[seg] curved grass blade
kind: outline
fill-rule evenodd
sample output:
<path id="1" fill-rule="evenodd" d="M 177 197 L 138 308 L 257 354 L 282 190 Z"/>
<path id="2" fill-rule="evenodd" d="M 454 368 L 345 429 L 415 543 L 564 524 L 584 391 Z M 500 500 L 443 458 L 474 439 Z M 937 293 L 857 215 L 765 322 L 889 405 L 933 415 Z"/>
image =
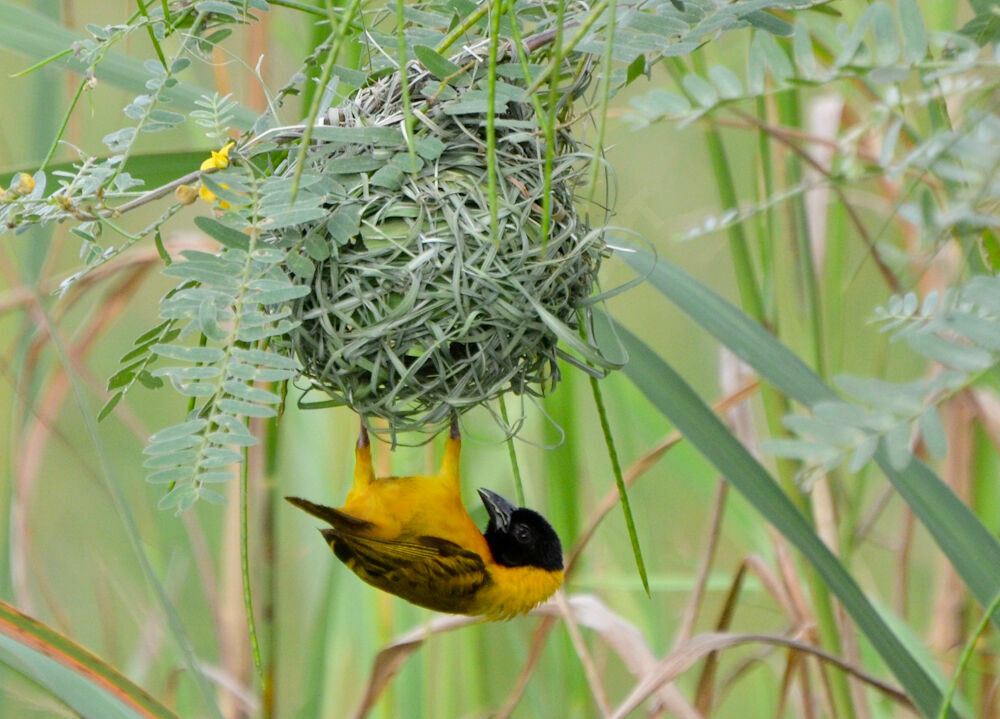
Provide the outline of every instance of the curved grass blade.
<path id="1" fill-rule="evenodd" d="M 777 483 L 676 371 L 637 337 L 620 325 L 618 330 L 631 358 L 624 371 L 644 395 L 723 475 L 730 484 L 738 491 L 807 558 L 873 645 L 919 709 L 927 717 L 932 717 L 941 705 L 942 695 L 932 679 L 885 622 L 841 563 L 823 542 Z M 948 716 L 961 717 L 953 708 Z"/>
<path id="2" fill-rule="evenodd" d="M 86 719 L 177 719 L 176 715 L 114 668 L 87 650 L 45 625 L 19 612 L 0 600 L 0 661 L 43 686 Z"/>
<path id="3" fill-rule="evenodd" d="M 643 248 L 634 248 L 635 252 L 625 253 L 624 258 L 635 270 L 702 327 L 746 362 L 779 391 L 808 406 L 839 398 L 829 386 L 790 350 L 759 324 L 670 261 L 655 257 Z M 902 469 L 893 468 L 883 441 L 875 455 L 876 462 L 933 537 L 979 603 L 986 607 L 1000 590 L 1000 545 L 970 509 L 923 463 L 915 457 Z M 993 622 L 1000 628 L 1000 615 L 994 615 Z"/>

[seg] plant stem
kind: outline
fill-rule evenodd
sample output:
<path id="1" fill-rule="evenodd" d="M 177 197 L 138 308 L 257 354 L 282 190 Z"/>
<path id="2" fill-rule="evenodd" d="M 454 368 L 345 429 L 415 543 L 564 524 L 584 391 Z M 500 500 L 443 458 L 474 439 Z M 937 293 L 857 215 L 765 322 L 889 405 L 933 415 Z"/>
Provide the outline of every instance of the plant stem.
<path id="1" fill-rule="evenodd" d="M 798 194 L 791 201 L 791 211 L 792 229 L 799 268 L 799 281 L 804 287 L 806 310 L 808 314 L 807 323 L 811 329 L 812 337 L 814 366 L 818 374 L 827 379 L 823 332 L 824 324 L 821 310 L 820 289 L 813 259 L 811 234 L 807 219 L 804 194 Z M 776 97 L 779 121 L 786 127 L 799 127 L 801 123 L 801 112 L 798 92 L 792 90 L 779 93 Z M 792 153 L 786 159 L 787 184 L 795 186 L 803 181 L 802 161 L 796 154 Z"/>
<path id="2" fill-rule="evenodd" d="M 514 479 L 515 492 L 518 506 L 526 506 L 524 491 L 521 474 L 512 436 L 508 436 L 506 442 Z M 502 395 L 499 400 L 500 411 L 505 427 L 509 428 L 509 420 L 505 399 Z"/>
<path id="3" fill-rule="evenodd" d="M 152 44 L 159 60 L 165 71 L 169 71 L 167 61 L 159 41 L 154 32 L 149 13 L 144 0 L 136 0 L 138 6 L 141 14 L 147 19 L 146 28 Z M 167 20 L 165 15 L 164 21 Z"/>
<path id="4" fill-rule="evenodd" d="M 415 165 L 417 161 L 414 138 L 413 134 L 415 121 L 412 109 L 409 84 L 407 73 L 407 60 L 404 13 L 405 7 L 404 0 L 397 0 L 396 10 L 397 14 L 398 57 L 400 81 L 400 90 L 404 116 L 405 139 L 407 144 L 410 159 Z"/>
<path id="5" fill-rule="evenodd" d="M 543 259 L 547 245 L 552 214 L 552 201 L 551 184 L 555 152 L 555 128 L 556 124 L 555 109 L 552 88 L 550 88 L 549 99 L 549 111 L 546 112 L 537 93 L 530 94 L 536 117 L 545 139 L 545 162 L 543 168 L 543 176 L 542 213 L 539 232 Z M 512 3 L 509 9 L 514 42 L 526 84 L 531 82 L 529 62 L 521 37 L 517 17 Z M 560 2 L 557 11 L 557 18 L 553 53 L 554 57 L 561 57 L 562 41 L 564 2 Z"/>
<path id="6" fill-rule="evenodd" d="M 491 0 L 490 5 L 490 12 L 487 81 L 486 147 L 487 191 L 489 201 L 490 229 L 495 245 L 499 246 L 499 214 L 498 171 L 496 148 L 496 93 L 497 63 L 502 5 L 503 0 Z"/>
<path id="7" fill-rule="evenodd" d="M 982 617 L 964 647 L 951 681 L 946 692 L 942 698 L 942 703 L 936 719 L 947 719 L 952 701 L 957 689 L 958 683 L 972 656 L 979 639 L 986 629 L 992 617 L 1000 608 L 1000 593 L 998 593 L 991 603 L 985 610 Z"/>
<path id="8" fill-rule="evenodd" d="M 314 6 L 292 0 L 269 0 L 270 4 L 284 7 L 315 15 L 321 17 L 326 17 L 326 13 L 322 10 Z"/>
<path id="9" fill-rule="evenodd" d="M 262 686 L 265 687 L 265 677 L 257 632 L 252 599 L 249 566 L 248 535 L 248 490 L 249 456 L 248 448 L 244 447 L 242 452 L 243 456 L 240 477 L 240 549 L 244 604 L 247 617 L 248 630 L 255 669 Z"/>
<path id="10" fill-rule="evenodd" d="M 650 591 L 647 574 L 638 538 L 616 447 L 607 415 L 602 393 L 597 378 L 589 377 L 595 404 L 597 409 L 620 499 L 638 571 L 646 594 L 650 597 Z"/>
<path id="11" fill-rule="evenodd" d="M 491 3 L 487 2 L 482 2 L 476 10 L 468 16 L 457 26 L 447 34 L 435 48 L 436 52 L 443 54 L 463 35 L 474 25 L 488 13 L 491 7 Z"/>
<path id="12" fill-rule="evenodd" d="M 300 144 L 299 151 L 295 164 L 289 205 L 294 204 L 302 174 L 304 170 L 306 157 L 316 120 L 319 114 L 321 102 L 332 72 L 332 68 L 335 63 L 345 39 L 347 27 L 356 13 L 360 5 L 360 0 L 352 0 L 345 10 L 339 22 L 336 26 L 334 42 L 327 56 L 318 84 L 319 91 L 312 101 Z M 330 0 L 326 0 L 327 12 L 332 28 L 334 24 L 335 18 Z"/>
<path id="13" fill-rule="evenodd" d="M 79 83 L 70 105 L 65 114 L 48 151 L 39 168 L 39 171 L 44 171 L 55 154 L 68 124 L 70 118 L 79 100 L 86 85 L 86 79 Z"/>
<path id="14" fill-rule="evenodd" d="M 563 49 L 562 55 L 554 57 L 526 91 L 527 96 L 533 94 L 554 74 L 558 74 L 557 70 L 565 53 L 571 52 L 576 46 L 587 34 L 603 12 L 610 5 L 610 0 L 599 0 L 579 26 L 576 33 L 572 36 L 569 42 Z M 561 16 L 558 22 L 559 30 L 562 30 Z M 564 3 L 560 3 L 561 8 Z"/>
<path id="15" fill-rule="evenodd" d="M 275 702 L 279 630 L 279 626 L 275 619 L 276 614 L 277 590 L 279 583 L 276 544 L 276 524 L 275 511 L 278 500 L 276 483 L 274 481 L 277 459 L 278 443 L 278 428 L 276 419 L 272 418 L 261 423 L 263 436 L 262 440 L 264 447 L 263 460 L 264 500 L 262 528 L 264 561 L 266 570 L 265 603 L 263 613 L 267 628 L 267 649 L 262 704 L 264 719 L 273 719 L 276 715 Z"/>

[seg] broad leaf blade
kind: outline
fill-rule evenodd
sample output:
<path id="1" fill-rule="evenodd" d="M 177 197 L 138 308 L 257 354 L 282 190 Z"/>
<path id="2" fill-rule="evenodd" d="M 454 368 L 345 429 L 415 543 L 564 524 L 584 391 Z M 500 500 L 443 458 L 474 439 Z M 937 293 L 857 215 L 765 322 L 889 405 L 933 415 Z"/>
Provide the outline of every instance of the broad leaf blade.
<path id="1" fill-rule="evenodd" d="M 652 256 L 648 251 L 637 249 L 625 255 L 625 259 L 635 270 L 702 327 L 746 362 L 779 391 L 809 407 L 821 402 L 839 399 L 830 387 L 790 350 L 759 324 L 670 261 Z M 874 456 L 880 467 L 934 538 L 979 603 L 986 607 L 1000 590 L 1000 545 L 967 506 L 921 461 L 914 457 L 903 469 L 894 469 L 883 446 Z M 994 615 L 993 623 L 1000 627 L 1000 616 Z"/>
<path id="2" fill-rule="evenodd" d="M 818 536 L 777 483 L 675 370 L 632 333 L 619 325 L 618 332 L 631 358 L 624 371 L 647 398 L 723 475 L 730 484 L 738 491 L 807 558 L 864 633 L 925 716 L 934 716 L 941 701 L 941 693 L 923 668 L 891 630 L 841 563 Z M 954 709 L 948 716 L 959 717 Z"/>

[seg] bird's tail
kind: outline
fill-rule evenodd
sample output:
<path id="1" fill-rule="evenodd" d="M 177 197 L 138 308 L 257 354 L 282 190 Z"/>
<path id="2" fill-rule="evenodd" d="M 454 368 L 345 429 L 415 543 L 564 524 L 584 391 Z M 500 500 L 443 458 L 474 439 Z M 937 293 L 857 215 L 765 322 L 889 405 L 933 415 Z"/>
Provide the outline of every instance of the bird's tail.
<path id="1" fill-rule="evenodd" d="M 308 513 L 325 521 L 336 529 L 351 532 L 355 532 L 366 527 L 371 526 L 370 522 L 356 518 L 337 509 L 313 503 L 302 498 L 286 496 L 285 500 Z"/>

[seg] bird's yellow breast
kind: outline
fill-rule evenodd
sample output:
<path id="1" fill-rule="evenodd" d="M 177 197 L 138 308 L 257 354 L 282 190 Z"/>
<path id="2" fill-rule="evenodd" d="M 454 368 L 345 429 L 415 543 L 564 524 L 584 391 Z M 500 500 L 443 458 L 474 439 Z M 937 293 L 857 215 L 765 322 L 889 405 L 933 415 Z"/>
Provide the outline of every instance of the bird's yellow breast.
<path id="1" fill-rule="evenodd" d="M 467 613 L 484 615 L 490 619 L 508 619 L 527 612 L 550 597 L 562 584 L 564 576 L 563 571 L 552 571 L 530 566 L 509 567 L 493 564 L 488 568 L 492 581 L 480 589 L 476 596 L 472 610 Z"/>

